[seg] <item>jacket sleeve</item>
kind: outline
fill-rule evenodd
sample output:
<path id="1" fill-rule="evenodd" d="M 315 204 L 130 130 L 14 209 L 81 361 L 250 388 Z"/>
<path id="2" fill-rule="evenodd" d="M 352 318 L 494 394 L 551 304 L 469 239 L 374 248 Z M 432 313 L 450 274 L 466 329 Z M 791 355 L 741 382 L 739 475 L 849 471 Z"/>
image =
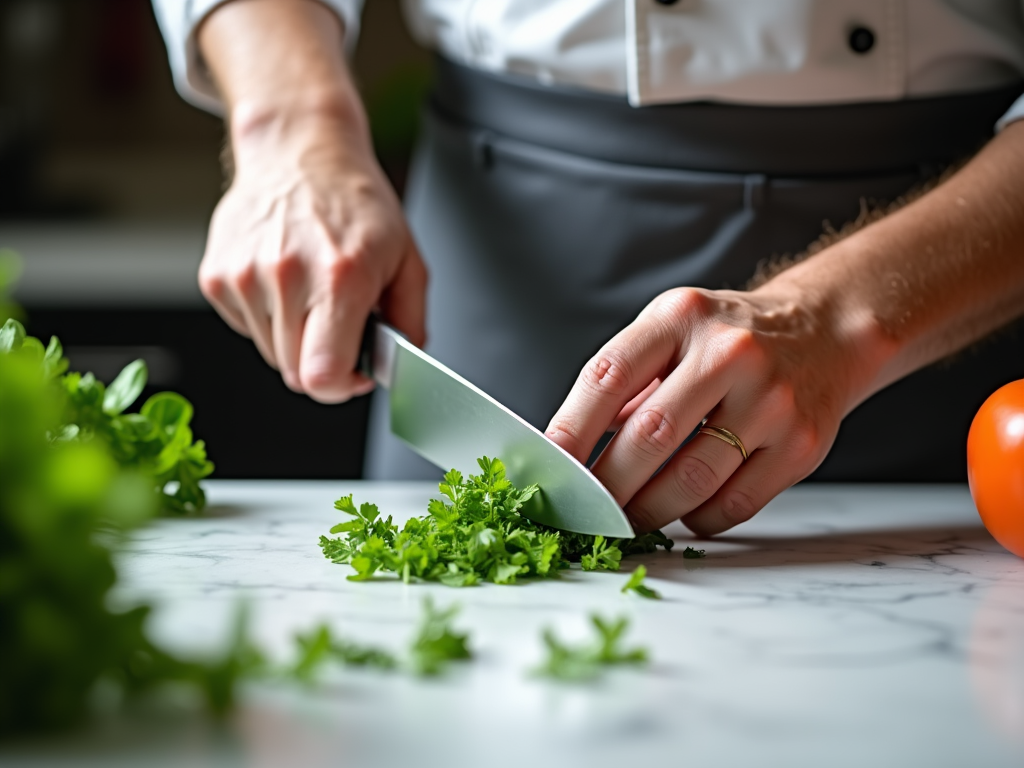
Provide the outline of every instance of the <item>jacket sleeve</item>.
<path id="1" fill-rule="evenodd" d="M 996 133 L 1000 131 L 1012 122 L 1019 120 L 1024 119 L 1024 94 L 1014 102 L 1006 113 L 996 122 Z M 1024 0 L 1020 0 L 1021 12 L 1024 13 Z"/>
<path id="2" fill-rule="evenodd" d="M 1024 94 L 1013 103 L 1009 109 L 999 120 L 996 124 L 996 132 L 1000 131 L 1012 122 L 1024 119 Z"/>
<path id="3" fill-rule="evenodd" d="M 198 48 L 195 32 L 204 18 L 227 0 L 153 0 L 155 14 L 166 45 L 175 86 L 180 95 L 195 106 L 216 114 L 223 114 L 223 106 L 212 79 Z M 363 0 L 318 0 L 338 14 L 345 29 L 345 49 L 351 54 L 359 34 L 360 16 Z"/>

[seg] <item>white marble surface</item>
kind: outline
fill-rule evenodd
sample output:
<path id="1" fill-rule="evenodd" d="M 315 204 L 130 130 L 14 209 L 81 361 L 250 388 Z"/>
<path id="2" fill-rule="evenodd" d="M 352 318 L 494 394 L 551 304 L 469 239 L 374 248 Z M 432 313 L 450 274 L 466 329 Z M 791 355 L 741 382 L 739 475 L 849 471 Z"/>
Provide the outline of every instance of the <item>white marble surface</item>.
<path id="1" fill-rule="evenodd" d="M 458 624 L 470 631 L 478 659 L 441 681 L 418 681 L 399 675 L 343 671 L 314 692 L 257 686 L 247 691 L 238 714 L 221 730 L 179 708 L 149 708 L 62 739 L 0 751 L 0 763 L 7 765 L 499 766 L 596 765 L 831 766 L 1024 766 L 1024 562 L 1005 552 L 985 533 L 964 487 L 821 486 L 792 489 L 736 532 L 703 544 L 706 560 L 683 560 L 680 550 L 690 540 L 680 524 L 668 529 L 680 545 L 677 551 L 632 558 L 626 563 L 643 562 L 664 600 L 657 602 L 619 594 L 625 575 L 573 571 L 560 581 L 456 590 L 434 585 L 346 582 L 349 569 L 324 560 L 316 541 L 339 517 L 331 502 L 345 492 L 376 503 L 399 520 L 422 509 L 432 488 L 421 484 L 210 482 L 210 517 L 162 521 L 140 532 L 122 559 L 123 599 L 141 596 L 160 602 L 151 627 L 160 638 L 184 651 L 216 647 L 241 596 L 251 602 L 256 637 L 276 654 L 284 654 L 294 633 L 325 619 L 348 637 L 401 649 L 414 629 L 424 594 L 463 606 Z M 649 647 L 655 663 L 645 671 L 621 671 L 594 685 L 560 686 L 525 675 L 541 659 L 540 631 L 550 625 L 566 638 L 583 637 L 589 611 L 631 617 L 631 641 Z"/>

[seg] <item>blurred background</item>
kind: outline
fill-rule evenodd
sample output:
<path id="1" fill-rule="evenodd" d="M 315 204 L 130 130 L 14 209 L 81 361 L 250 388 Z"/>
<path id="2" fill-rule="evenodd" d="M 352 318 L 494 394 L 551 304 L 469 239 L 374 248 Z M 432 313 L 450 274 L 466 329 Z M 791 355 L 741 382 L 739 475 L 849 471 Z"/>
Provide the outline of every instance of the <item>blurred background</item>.
<path id="1" fill-rule="evenodd" d="M 219 159 L 225 135 L 221 120 L 187 105 L 174 90 L 164 47 L 149 0 L 2 0 L 0 10 L 0 246 L 20 253 L 24 270 L 14 295 L 26 310 L 29 333 L 42 338 L 59 335 L 75 370 L 91 371 L 107 382 L 129 361 L 142 356 L 150 364 L 150 392 L 172 388 L 194 401 L 196 435 L 206 440 L 219 477 L 352 478 L 360 476 L 368 405 L 366 397 L 340 406 L 321 406 L 288 391 L 247 340 L 235 335 L 205 303 L 195 282 L 209 218 L 224 186 Z M 400 192 L 415 133 L 419 104 L 430 77 L 430 56 L 411 41 L 401 18 L 398 0 L 369 1 L 353 66 L 367 103 L 378 156 Z"/>

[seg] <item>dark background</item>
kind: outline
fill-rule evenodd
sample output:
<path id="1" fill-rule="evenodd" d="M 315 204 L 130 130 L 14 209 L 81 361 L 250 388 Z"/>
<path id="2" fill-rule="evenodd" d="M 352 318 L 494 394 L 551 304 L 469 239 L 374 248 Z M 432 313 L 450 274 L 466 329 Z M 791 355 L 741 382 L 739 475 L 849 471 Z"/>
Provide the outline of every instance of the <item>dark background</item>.
<path id="1" fill-rule="evenodd" d="M 354 478 L 361 474 L 367 398 L 340 406 L 321 406 L 288 391 L 247 340 L 236 335 L 202 302 L 193 286 L 162 295 L 160 265 L 193 274 L 207 222 L 224 186 L 219 159 L 225 136 L 221 120 L 186 104 L 174 90 L 163 42 L 148 0 L 3 0 L 0 4 L 0 248 L 16 246 L 25 264 L 20 299 L 33 336 L 59 335 L 76 370 L 91 370 L 108 382 L 122 366 L 139 355 L 148 359 L 152 390 L 176 389 L 195 402 L 195 435 L 206 440 L 219 477 Z M 429 56 L 411 41 L 401 20 L 398 0 L 371 0 L 367 5 L 353 67 L 368 106 L 379 156 L 399 188 L 414 134 L 419 98 L 429 78 Z M 87 260 L 116 247 L 126 248 L 125 237 L 138 244 L 140 291 L 107 289 L 99 260 L 93 272 Z M 76 268 L 98 276 L 77 289 L 60 281 L 60 259 L 74 259 Z"/>

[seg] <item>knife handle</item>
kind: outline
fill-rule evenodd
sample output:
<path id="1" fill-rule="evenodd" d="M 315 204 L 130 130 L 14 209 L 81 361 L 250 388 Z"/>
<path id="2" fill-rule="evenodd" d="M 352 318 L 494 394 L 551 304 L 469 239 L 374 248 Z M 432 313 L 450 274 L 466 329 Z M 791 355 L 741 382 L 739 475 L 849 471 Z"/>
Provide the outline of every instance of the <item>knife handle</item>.
<path id="1" fill-rule="evenodd" d="M 397 346 L 401 344 L 408 344 L 403 334 L 384 322 L 376 312 L 372 312 L 367 319 L 362 338 L 356 369 L 365 376 L 374 380 L 383 387 L 390 389 L 391 385 Z"/>
<path id="2" fill-rule="evenodd" d="M 374 379 L 374 355 L 377 327 L 381 321 L 379 315 L 375 312 L 371 312 L 367 317 L 362 336 L 361 344 L 357 362 L 357 371 L 368 378 Z"/>

